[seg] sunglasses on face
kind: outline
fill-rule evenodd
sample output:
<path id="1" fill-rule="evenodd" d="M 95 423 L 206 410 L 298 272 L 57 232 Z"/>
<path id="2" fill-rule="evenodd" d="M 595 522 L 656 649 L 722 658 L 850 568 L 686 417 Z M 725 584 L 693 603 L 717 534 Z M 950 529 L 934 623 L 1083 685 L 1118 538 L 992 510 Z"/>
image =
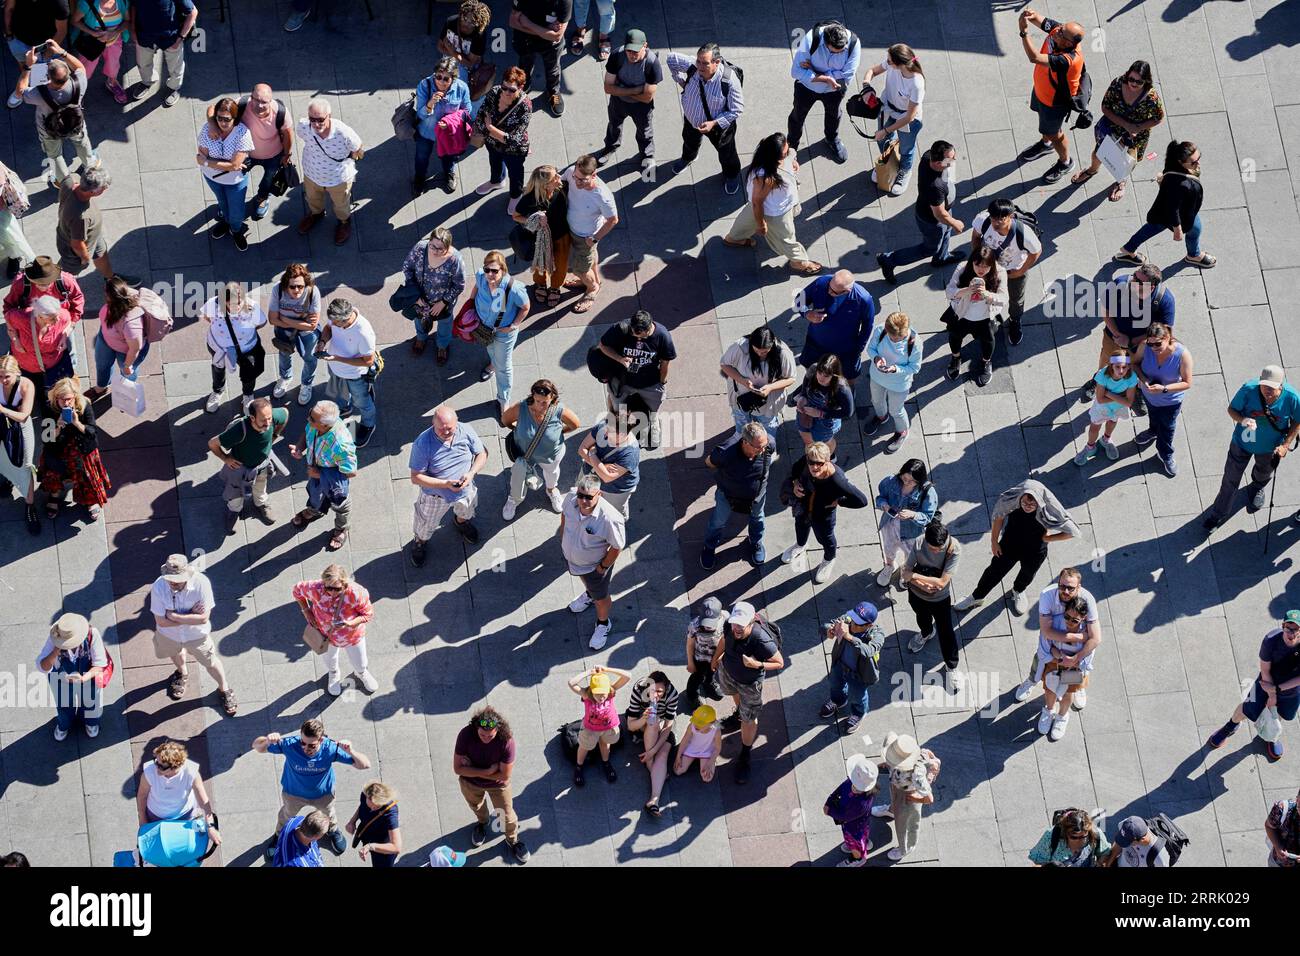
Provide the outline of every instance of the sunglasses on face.
<path id="1" fill-rule="evenodd" d="M 480 718 L 478 721 L 478 727 L 486 729 L 496 729 L 499 725 L 499 721 L 491 718 Z"/>
<path id="2" fill-rule="evenodd" d="M 287 290 L 300 290 L 305 289 L 305 283 L 301 282 L 293 283 L 292 282 L 287 285 Z"/>
<path id="3" fill-rule="evenodd" d="M 493 267 L 489 268 L 485 267 L 482 271 L 483 271 L 485 275 L 497 275 L 501 273 L 501 269 Z"/>
<path id="4" fill-rule="evenodd" d="M 1080 617 L 1066 615 L 1064 619 L 1067 625 L 1074 626 L 1082 623 L 1083 619 Z"/>
<path id="5" fill-rule="evenodd" d="M 584 493 L 577 493 L 576 495 L 579 500 L 584 501 L 594 501 L 596 496 L 594 494 Z"/>
<path id="6" fill-rule="evenodd" d="M 317 125 L 324 125 L 328 121 L 328 117 L 309 117 L 309 123 L 314 126 Z"/>
<path id="7" fill-rule="evenodd" d="M 332 593 L 339 593 L 343 592 L 346 588 L 342 585 L 337 585 L 333 586 L 327 586 L 323 589 Z"/>
<path id="8" fill-rule="evenodd" d="M 1300 632 L 1300 625 L 1291 624 L 1283 625 L 1283 630 L 1287 633 L 1293 636 Z"/>
<path id="9" fill-rule="evenodd" d="M 233 122 L 233 116 L 227 115 L 216 115 L 216 121 L 220 124 L 225 124 Z"/>
<path id="10" fill-rule="evenodd" d="M 1129 85 L 1139 86 L 1143 85 L 1143 79 L 1138 77 L 1129 76 L 1125 78 L 1125 83 Z"/>
<path id="11" fill-rule="evenodd" d="M 1079 590 L 1079 586 L 1075 585 L 1059 584 L 1058 587 L 1061 592 L 1070 593 L 1074 593 Z"/>
<path id="12" fill-rule="evenodd" d="M 515 85 L 505 85 L 503 84 L 501 88 L 503 92 L 507 93 L 512 94 L 519 92 L 519 87 Z"/>
<path id="13" fill-rule="evenodd" d="M 451 76 L 447 74 L 435 74 L 435 80 L 438 81 L 446 82 L 451 80 Z"/>
<path id="14" fill-rule="evenodd" d="M 530 391 L 533 396 L 544 397 L 549 397 L 553 393 L 548 389 L 543 387 L 541 388 L 535 388 Z"/>

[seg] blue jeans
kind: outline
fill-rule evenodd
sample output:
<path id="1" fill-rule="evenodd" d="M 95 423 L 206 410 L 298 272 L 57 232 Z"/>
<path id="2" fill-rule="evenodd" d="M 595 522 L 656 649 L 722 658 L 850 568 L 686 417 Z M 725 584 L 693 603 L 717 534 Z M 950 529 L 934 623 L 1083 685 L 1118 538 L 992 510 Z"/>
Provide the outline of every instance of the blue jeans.
<path id="1" fill-rule="evenodd" d="M 96 371 L 96 385 L 101 388 L 108 386 L 110 382 L 112 365 L 116 362 L 121 373 L 125 362 L 126 354 L 115 351 L 103 340 L 102 333 L 97 333 L 93 342 Z M 149 351 L 150 343 L 146 341 L 137 355 L 132 375 L 122 375 L 127 380 L 136 381 L 140 367 Z"/>
<path id="2" fill-rule="evenodd" d="M 218 208 L 218 221 L 225 222 L 233 232 L 241 233 L 247 230 L 244 224 L 246 208 L 246 185 L 248 177 L 245 173 L 236 183 L 230 184 L 218 183 L 205 177 L 205 181 L 216 196 Z"/>
<path id="3" fill-rule="evenodd" d="M 922 220 L 919 215 L 915 217 L 917 225 L 922 235 L 921 241 L 915 245 L 887 253 L 886 258 L 895 267 L 918 261 L 928 256 L 933 264 L 940 264 L 949 254 L 949 242 L 951 235 L 951 228 L 944 223 L 932 223 Z"/>
<path id="4" fill-rule="evenodd" d="M 308 332 L 277 328 L 273 333 L 276 338 L 283 341 L 294 341 L 296 351 L 302 360 L 301 385 L 306 386 L 312 385 L 319 359 L 314 351 L 320 337 L 319 329 Z M 278 371 L 280 380 L 289 380 L 292 372 L 292 354 L 280 352 L 278 356 Z"/>
<path id="5" fill-rule="evenodd" d="M 767 432 L 770 440 L 774 446 L 777 440 L 777 431 L 780 425 L 780 415 L 767 417 L 734 409 L 732 411 L 738 437 L 745 424 L 752 422 L 760 424 Z"/>
<path id="6" fill-rule="evenodd" d="M 254 166 L 262 168 L 263 174 L 253 198 L 253 205 L 259 205 L 269 198 L 271 181 L 283 164 L 283 155 L 278 153 L 272 157 L 263 159 L 250 159 Z M 251 171 L 246 175 L 246 179 L 251 180 Z"/>
<path id="7" fill-rule="evenodd" d="M 437 318 L 436 324 L 435 343 L 438 348 L 447 348 L 452 344 L 454 320 L 454 309 L 446 308 Z M 416 322 L 417 332 L 417 338 L 419 338 L 419 324 Z"/>
<path id="8" fill-rule="evenodd" d="M 721 541 L 723 533 L 734 513 L 730 503 L 721 490 L 717 489 L 715 493 L 715 507 L 712 513 L 706 534 L 704 545 L 706 551 L 714 552 Z M 764 503 L 761 499 L 755 501 L 748 515 L 749 542 L 756 548 L 762 544 L 765 525 L 764 510 Z"/>
<path id="9" fill-rule="evenodd" d="M 513 375 L 512 355 L 519 333 L 517 327 L 497 332 L 494 342 L 487 349 L 489 359 L 495 369 L 496 397 L 503 409 L 509 404 Z"/>
<path id="10" fill-rule="evenodd" d="M 857 717 L 863 717 L 869 709 L 869 688 L 858 679 L 857 675 L 849 670 L 842 661 L 837 661 L 833 664 L 828 680 L 831 701 L 839 708 L 848 703 L 852 714 Z"/>
<path id="11" fill-rule="evenodd" d="M 609 36 L 612 32 L 616 21 L 615 0 L 594 0 L 599 16 L 598 34 Z M 573 0 L 573 23 L 578 30 L 585 29 L 587 24 L 592 0 Z"/>
<path id="12" fill-rule="evenodd" d="M 882 154 L 890 143 L 896 140 L 899 142 L 900 160 L 898 176 L 904 178 L 909 177 L 914 166 L 917 153 L 917 142 L 923 123 L 919 118 L 889 135 L 884 141 L 877 142 Z M 878 129 L 883 129 L 887 124 L 883 110 L 878 119 Z M 889 189 L 893 184 L 876 184 L 883 189 Z"/>
<path id="13" fill-rule="evenodd" d="M 1124 251 L 1137 252 L 1145 242 L 1167 231 L 1171 231 L 1167 227 L 1149 223 L 1144 223 L 1123 246 Z M 1184 232 L 1184 238 L 1187 255 L 1193 258 L 1197 258 L 1201 255 L 1200 238 L 1202 230 L 1202 223 L 1199 213 L 1195 218 L 1192 228 Z"/>
<path id="14" fill-rule="evenodd" d="M 1148 401 L 1148 411 L 1150 426 L 1155 435 L 1155 441 L 1157 453 L 1162 460 L 1171 460 L 1174 452 L 1173 443 L 1177 423 L 1181 409 L 1181 403 L 1168 406 L 1159 406 Z"/>
<path id="15" fill-rule="evenodd" d="M 367 382 L 365 378 L 343 379 L 330 373 L 330 385 L 340 407 L 340 416 L 351 415 L 354 405 L 360 416 L 361 424 L 367 427 L 375 427 L 377 419 L 377 412 L 371 383 Z"/>
<path id="16" fill-rule="evenodd" d="M 812 441 L 827 443 L 834 439 L 842 426 L 842 420 L 837 418 L 828 418 L 824 416 L 820 418 L 811 418 L 811 426 L 807 429 L 799 428 L 799 432 L 811 435 Z"/>
<path id="17" fill-rule="evenodd" d="M 62 675 L 83 674 L 90 669 L 89 657 L 82 657 L 74 664 L 61 657 L 48 675 L 56 706 L 56 726 L 65 733 L 71 729 L 76 717 L 80 716 L 85 726 L 94 727 L 99 725 L 102 712 L 103 692 L 93 680 L 83 683 L 68 683 Z"/>
<path id="18" fill-rule="evenodd" d="M 427 179 L 429 164 L 436 151 L 436 142 L 425 138 L 417 132 L 415 138 L 415 178 L 422 182 Z M 443 176 L 450 176 L 462 154 L 447 156 L 439 156 Z"/>

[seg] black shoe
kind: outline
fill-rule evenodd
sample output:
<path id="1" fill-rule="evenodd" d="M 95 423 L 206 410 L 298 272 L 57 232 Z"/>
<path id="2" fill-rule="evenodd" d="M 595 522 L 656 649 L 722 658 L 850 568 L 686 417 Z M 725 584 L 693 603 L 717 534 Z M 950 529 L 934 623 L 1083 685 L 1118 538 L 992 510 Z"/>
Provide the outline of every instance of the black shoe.
<path id="1" fill-rule="evenodd" d="M 592 154 L 596 161 L 598 167 L 605 167 L 609 162 L 611 157 L 616 150 L 618 146 L 612 147 L 606 146 Z"/>
<path id="2" fill-rule="evenodd" d="M 894 286 L 897 282 L 893 265 L 885 254 L 877 254 L 876 259 L 885 279 L 890 284 Z"/>
<path id="3" fill-rule="evenodd" d="M 247 230 L 232 233 L 232 242 L 237 251 L 241 252 L 246 251 L 248 247 Z"/>
<path id="4" fill-rule="evenodd" d="M 720 701 L 724 699 L 724 696 L 715 682 L 704 688 L 704 695 L 714 701 Z M 1297 518 L 1300 519 L 1300 513 L 1298 513 Z"/>
<path id="5" fill-rule="evenodd" d="M 756 545 L 752 545 L 750 550 L 749 561 L 753 567 L 760 568 L 766 562 L 766 554 L 764 546 L 761 543 Z"/>
<path id="6" fill-rule="evenodd" d="M 358 423 L 356 430 L 355 441 L 355 447 L 362 448 L 367 445 L 376 430 L 375 426 L 365 426 L 364 424 Z"/>
<path id="7" fill-rule="evenodd" d="M 960 374 L 960 356 L 952 356 L 945 372 L 945 377 L 949 380 L 956 380 Z"/>
<path id="8" fill-rule="evenodd" d="M 1081 390 L 1080 403 L 1087 403 L 1093 400 L 1097 386 L 1095 379 L 1089 379 Z"/>
<path id="9" fill-rule="evenodd" d="M 237 512 L 227 509 L 226 513 L 224 526 L 226 535 L 229 536 L 234 534 L 241 516 L 241 512 Z"/>
<path id="10" fill-rule="evenodd" d="M 555 93 L 549 97 L 549 109 L 553 117 L 558 119 L 563 115 L 565 107 L 564 101 L 559 93 Z"/>
<path id="11" fill-rule="evenodd" d="M 745 785 L 749 780 L 751 759 L 748 750 L 742 750 L 735 763 L 734 777 L 736 785 Z"/>
<path id="12" fill-rule="evenodd" d="M 1141 391 L 1142 390 L 1138 390 L 1135 395 L 1135 399 L 1131 410 L 1133 415 L 1137 417 L 1146 417 L 1148 414 L 1148 408 L 1147 403 Z"/>
<path id="13" fill-rule="evenodd" d="M 508 849 L 518 863 L 523 864 L 527 862 L 531 854 L 522 840 L 517 840 L 511 844 L 507 844 Z"/>
<path id="14" fill-rule="evenodd" d="M 209 238 L 216 239 L 225 238 L 230 232 L 229 224 L 222 220 L 217 220 L 209 230 Z"/>
<path id="15" fill-rule="evenodd" d="M 1043 176 L 1044 182 L 1051 184 L 1058 181 L 1075 166 L 1075 162 L 1072 158 L 1064 163 L 1059 161 L 1052 166 Z"/>
<path id="16" fill-rule="evenodd" d="M 699 560 L 702 568 L 706 570 L 712 570 L 716 564 L 716 554 L 714 549 L 706 548 L 701 551 Z"/>
<path id="17" fill-rule="evenodd" d="M 672 164 L 671 171 L 673 175 L 677 175 L 683 172 L 689 164 L 689 163 L 679 159 Z"/>
<path id="18" fill-rule="evenodd" d="M 424 566 L 427 556 L 426 543 L 416 539 L 412 546 L 410 557 L 413 565 L 418 568 Z"/>
<path id="19" fill-rule="evenodd" d="M 991 361 L 982 361 L 978 372 L 975 379 L 977 387 L 984 387 L 988 385 L 991 380 L 992 365 Z"/>
<path id="20" fill-rule="evenodd" d="M 730 715 L 721 721 L 720 727 L 724 733 L 734 732 L 740 729 L 742 722 L 738 712 L 734 712 Z"/>
<path id="21" fill-rule="evenodd" d="M 411 189 L 414 197 L 418 197 L 423 194 L 426 188 L 426 178 L 422 176 L 417 176 L 412 179 Z"/>
<path id="22" fill-rule="evenodd" d="M 492 376 L 494 374 L 492 369 L 491 362 L 487 362 L 479 373 L 479 382 L 487 382 Z"/>
<path id="23" fill-rule="evenodd" d="M 1054 151 L 1054 148 L 1048 143 L 1041 140 L 1020 153 L 1017 160 L 1022 163 L 1028 162 L 1043 157 Z"/>
<path id="24" fill-rule="evenodd" d="M 39 514 L 35 505 L 30 504 L 26 506 L 26 513 L 25 517 L 26 525 L 29 534 L 36 536 L 40 534 L 42 530 L 42 523 Z"/>
<path id="25" fill-rule="evenodd" d="M 1265 503 L 1267 486 L 1266 485 L 1259 488 L 1252 496 L 1248 504 L 1248 511 L 1254 513 L 1263 509 Z"/>
<path id="26" fill-rule="evenodd" d="M 1017 346 L 1023 341 L 1023 333 L 1020 319 L 1009 319 L 1006 325 L 1006 333 L 1008 345 L 1013 346 Z"/>
<path id="27" fill-rule="evenodd" d="M 1135 435 L 1135 443 L 1140 447 L 1145 447 L 1155 440 L 1156 436 L 1153 429 L 1147 428 Z"/>
<path id="28" fill-rule="evenodd" d="M 868 421 L 863 424 L 863 433 L 867 435 L 873 435 L 886 420 L 888 416 L 882 417 L 875 416 L 874 409 L 870 409 L 870 416 Z"/>
<path id="29" fill-rule="evenodd" d="M 456 172 L 454 169 L 450 174 L 443 176 L 439 184 L 444 193 L 451 195 L 455 193 L 458 181 Z"/>
<path id="30" fill-rule="evenodd" d="M 837 705 L 833 702 L 829 701 L 821 707 L 818 713 L 818 717 L 822 719 L 829 719 L 837 713 L 838 709 Z"/>
<path id="31" fill-rule="evenodd" d="M 1224 523 L 1224 518 L 1212 513 L 1202 521 L 1202 528 L 1210 532 Z"/>
<path id="32" fill-rule="evenodd" d="M 951 252 L 943 258 L 938 260 L 931 260 L 931 264 L 932 268 L 940 268 L 957 263 L 966 261 L 967 256 L 960 253 Z"/>
<path id="33" fill-rule="evenodd" d="M 575 768 L 573 780 L 575 787 L 581 788 L 585 786 L 585 782 L 584 767 L 580 764 L 575 766 Z"/>
<path id="34" fill-rule="evenodd" d="M 461 522 L 453 517 L 453 526 L 460 535 L 468 542 L 472 544 L 478 543 L 479 539 L 479 534 L 476 528 L 471 521 L 467 521 Z"/>
<path id="35" fill-rule="evenodd" d="M 142 82 L 137 82 L 128 89 L 129 98 L 133 101 L 137 101 L 143 98 L 149 93 L 152 88 L 151 84 L 147 84 Z"/>
<path id="36" fill-rule="evenodd" d="M 613 783 L 617 781 L 617 773 L 612 763 L 608 761 L 602 761 L 602 768 L 608 782 Z"/>
<path id="37" fill-rule="evenodd" d="M 842 141 L 837 137 L 833 140 L 826 140 L 831 153 L 837 164 L 845 164 L 848 160 L 848 152 Z M 794 152 L 793 146 L 791 151 Z"/>
<path id="38" fill-rule="evenodd" d="M 476 822 L 471 831 L 470 838 L 471 845 L 474 847 L 480 847 L 486 842 L 487 836 L 487 824 Z"/>

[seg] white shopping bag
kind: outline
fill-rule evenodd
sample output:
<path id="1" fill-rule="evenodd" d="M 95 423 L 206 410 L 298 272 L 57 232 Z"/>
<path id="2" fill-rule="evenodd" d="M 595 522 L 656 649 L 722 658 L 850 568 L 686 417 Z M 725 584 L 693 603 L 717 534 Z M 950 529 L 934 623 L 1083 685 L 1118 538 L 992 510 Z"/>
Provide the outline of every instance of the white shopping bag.
<path id="1" fill-rule="evenodd" d="M 1270 707 L 1264 709 L 1256 723 L 1256 733 L 1261 740 L 1269 743 L 1277 741 L 1281 735 L 1282 728 L 1279 716 L 1275 708 Z"/>
<path id="2" fill-rule="evenodd" d="M 1106 136 L 1100 143 L 1097 150 L 1098 157 L 1109 173 L 1113 176 L 1116 181 L 1124 181 L 1129 176 L 1137 162 L 1137 158 L 1124 147 L 1116 137 Z"/>
<path id="3" fill-rule="evenodd" d="M 114 363 L 110 378 L 112 407 L 138 418 L 146 412 L 146 400 L 144 386 L 136 381 L 131 381 L 123 377 L 116 363 Z"/>

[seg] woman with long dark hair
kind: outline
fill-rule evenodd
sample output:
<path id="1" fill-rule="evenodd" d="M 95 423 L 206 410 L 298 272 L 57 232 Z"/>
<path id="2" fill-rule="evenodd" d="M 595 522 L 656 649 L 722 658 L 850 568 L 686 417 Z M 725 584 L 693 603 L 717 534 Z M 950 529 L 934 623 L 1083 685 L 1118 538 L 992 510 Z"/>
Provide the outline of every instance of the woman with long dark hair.
<path id="1" fill-rule="evenodd" d="M 1156 198 L 1147 214 L 1146 221 L 1113 257 L 1114 261 L 1140 265 L 1148 261 L 1138 251 L 1143 243 L 1167 230 L 1172 232 L 1175 241 L 1185 241 L 1187 254 L 1184 261 L 1203 269 L 1213 268 L 1217 261 L 1215 256 L 1202 252 L 1200 245 L 1202 226 L 1199 211 L 1203 203 L 1203 189 L 1200 179 L 1200 150 L 1191 141 L 1173 141 L 1167 147 L 1163 172 L 1158 178 L 1159 188 Z"/>
<path id="2" fill-rule="evenodd" d="M 1009 303 L 1008 282 L 1005 270 L 990 247 L 983 245 L 972 249 L 967 261 L 954 271 L 945 291 L 950 303 L 941 319 L 947 324 L 951 355 L 946 374 L 948 379 L 956 379 L 960 373 L 960 356 L 962 344 L 969 334 L 980 346 L 980 362 L 975 368 L 976 384 L 983 388 L 991 379 L 991 363 L 994 347 L 994 318 L 1006 312 Z"/>
<path id="3" fill-rule="evenodd" d="M 278 375 L 272 394 L 274 398 L 282 398 L 291 388 L 292 357 L 295 352 L 301 357 L 302 364 L 298 404 L 304 406 L 310 403 L 318 360 L 315 350 L 320 338 L 321 295 L 307 266 L 301 263 L 290 263 L 271 293 L 267 314 L 268 321 L 272 328 L 272 343 L 278 353 Z"/>
<path id="4" fill-rule="evenodd" d="M 763 425 L 774 445 L 789 389 L 796 384 L 795 361 L 791 349 L 776 337 L 768 325 L 764 324 L 732 344 L 722 356 L 720 372 L 731 383 L 728 396 L 738 436 L 745 424 L 752 421 Z"/>
<path id="5" fill-rule="evenodd" d="M 843 420 L 853 418 L 854 402 L 852 391 L 842 373 L 839 358 L 829 353 L 816 361 L 809 369 L 802 384 L 791 395 L 796 405 L 798 430 L 806 448 L 814 442 L 825 442 L 833 455 L 836 445 L 835 436 L 840 429 Z"/>
<path id="6" fill-rule="evenodd" d="M 963 549 L 937 515 L 928 525 L 909 553 L 901 569 L 900 580 L 907 587 L 909 604 L 916 615 L 919 632 L 909 641 L 908 650 L 917 654 L 937 632 L 945 665 L 943 672 L 946 690 L 954 694 L 961 690 L 962 679 L 958 668 L 960 664 L 960 648 L 956 637 L 952 613 L 953 576 Z"/>
<path id="7" fill-rule="evenodd" d="M 895 475 L 886 476 L 879 484 L 875 505 L 880 512 L 880 538 L 884 556 L 882 569 L 876 574 L 876 583 L 887 588 L 894 574 L 897 560 L 912 550 L 914 544 L 937 514 L 938 499 L 936 489 L 930 480 L 927 467 L 923 461 L 914 458 L 906 461 Z"/>
<path id="8" fill-rule="evenodd" d="M 477 820 L 470 836 L 470 842 L 475 847 L 482 846 L 487 840 L 493 809 L 499 810 L 507 846 L 518 862 L 525 863 L 530 855 L 523 841 L 518 838 L 518 819 L 513 806 L 511 780 L 516 754 L 516 746 L 509 723 L 494 707 L 485 704 L 472 715 L 467 726 L 459 732 L 454 747 L 453 770 L 458 777 L 462 794 Z"/>
<path id="9" fill-rule="evenodd" d="M 1123 75 L 1115 78 L 1108 87 L 1102 102 L 1103 117 L 1094 126 L 1096 145 L 1093 150 L 1090 165 L 1073 176 L 1071 182 L 1076 185 L 1082 184 L 1097 174 L 1102 164 L 1097 151 L 1107 137 L 1114 137 L 1124 149 L 1140 160 L 1144 154 L 1150 138 L 1150 131 L 1164 120 L 1165 112 L 1160 96 L 1154 87 L 1150 63 L 1136 59 Z M 1109 190 L 1108 199 L 1113 202 L 1120 201 L 1126 193 L 1127 178 L 1118 182 Z"/>
<path id="10" fill-rule="evenodd" d="M 140 364 L 149 352 L 149 343 L 146 337 L 144 310 L 140 306 L 138 293 L 119 276 L 114 275 L 105 282 L 105 303 L 99 312 L 100 328 L 94 341 L 96 373 L 96 385 L 86 391 L 86 398 L 94 403 L 109 393 L 112 367 L 116 362 L 123 379 L 136 382 Z"/>
<path id="11" fill-rule="evenodd" d="M 741 210 L 723 242 L 731 246 L 754 246 L 754 235 L 763 236 L 773 251 L 785 257 L 792 271 L 809 275 L 819 273 L 824 266 L 809 259 L 807 251 L 795 236 L 795 218 L 800 211 L 797 181 L 798 161 L 791 153 L 784 132 L 772 134 L 760 141 L 755 150 L 747 178 L 749 201 Z"/>

